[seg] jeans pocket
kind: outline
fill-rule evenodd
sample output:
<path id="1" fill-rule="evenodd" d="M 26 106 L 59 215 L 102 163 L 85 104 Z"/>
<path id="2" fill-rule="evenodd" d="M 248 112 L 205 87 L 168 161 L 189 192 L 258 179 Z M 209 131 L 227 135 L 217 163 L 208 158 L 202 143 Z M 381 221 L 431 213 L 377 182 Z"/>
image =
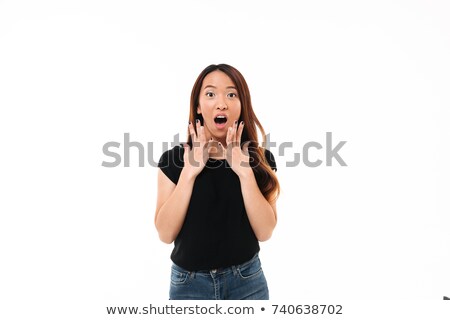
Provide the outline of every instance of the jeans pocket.
<path id="1" fill-rule="evenodd" d="M 263 272 L 259 258 L 258 257 L 249 263 L 244 264 L 240 266 L 239 265 L 237 269 L 239 276 L 243 279 L 249 279 L 255 277 L 259 275 Z"/>
<path id="2" fill-rule="evenodd" d="M 171 284 L 174 285 L 182 285 L 188 283 L 190 278 L 191 272 L 184 270 L 177 266 L 172 266 L 171 271 Z"/>

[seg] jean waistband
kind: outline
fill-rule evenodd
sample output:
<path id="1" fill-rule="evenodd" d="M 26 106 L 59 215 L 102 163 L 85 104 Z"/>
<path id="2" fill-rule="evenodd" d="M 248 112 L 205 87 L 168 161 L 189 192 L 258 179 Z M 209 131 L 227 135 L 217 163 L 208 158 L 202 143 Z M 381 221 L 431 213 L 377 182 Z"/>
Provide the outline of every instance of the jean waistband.
<path id="1" fill-rule="evenodd" d="M 185 270 L 177 265 L 175 266 L 181 270 L 183 270 L 190 273 L 203 274 L 212 274 L 210 273 L 217 274 L 222 274 L 230 272 L 236 273 L 236 270 L 244 267 L 252 263 L 259 258 L 259 254 L 257 252 L 251 259 L 241 264 L 229 266 L 229 267 L 220 268 L 216 268 L 207 270 L 201 270 L 189 272 L 188 270 Z"/>

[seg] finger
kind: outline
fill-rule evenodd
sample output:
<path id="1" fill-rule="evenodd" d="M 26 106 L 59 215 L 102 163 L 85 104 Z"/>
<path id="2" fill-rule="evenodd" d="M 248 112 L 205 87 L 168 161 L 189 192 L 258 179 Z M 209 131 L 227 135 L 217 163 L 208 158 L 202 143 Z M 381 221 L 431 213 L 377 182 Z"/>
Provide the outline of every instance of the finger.
<path id="1" fill-rule="evenodd" d="M 236 127 L 237 121 L 236 119 L 233 123 L 233 124 L 230 128 L 230 143 L 231 143 L 235 142 L 236 136 Z"/>
<path id="2" fill-rule="evenodd" d="M 219 155 L 222 153 L 222 155 L 225 149 L 223 145 L 222 146 L 221 142 L 218 142 L 218 144 L 217 149 L 218 147 L 217 152 Z"/>
<path id="3" fill-rule="evenodd" d="M 194 128 L 192 122 L 189 122 L 189 126 L 188 126 L 190 137 L 191 135 L 191 140 L 193 144 L 196 140 L 196 136 Z"/>
<path id="4" fill-rule="evenodd" d="M 205 146 L 209 148 L 210 147 L 216 143 L 216 141 L 214 141 L 212 137 L 206 142 Z"/>
<path id="5" fill-rule="evenodd" d="M 197 140 L 201 145 L 207 142 L 206 141 L 206 140 L 204 132 L 204 126 L 201 125 L 201 121 L 198 119 L 197 118 L 196 123 Z"/>
<path id="6" fill-rule="evenodd" d="M 190 147 L 189 147 L 188 143 L 183 143 L 184 152 L 184 156 L 183 158 L 185 162 L 187 162 L 189 158 Z"/>
<path id="7" fill-rule="evenodd" d="M 239 144 L 240 144 L 242 136 L 243 129 L 244 125 L 244 123 L 242 120 L 240 123 L 239 129 L 238 127 L 237 135 L 236 139 Z"/>
<path id="8" fill-rule="evenodd" d="M 243 145 L 242 151 L 245 156 L 249 158 L 242 161 L 244 162 L 241 162 L 241 166 L 242 165 L 246 167 L 251 167 L 251 162 L 253 158 L 251 156 L 250 158 L 249 149 L 250 141 L 246 141 Z"/>
<path id="9" fill-rule="evenodd" d="M 235 120 L 233 126 L 233 142 L 235 142 L 237 137 L 237 130 L 238 122 L 239 121 Z"/>
<path id="10" fill-rule="evenodd" d="M 188 127 L 188 132 L 193 142 L 194 131 L 193 133 L 193 130 L 192 124 L 190 121 Z"/>
<path id="11" fill-rule="evenodd" d="M 227 135 L 226 140 L 227 145 L 231 144 L 232 140 L 232 127 L 230 126 L 227 131 Z"/>
<path id="12" fill-rule="evenodd" d="M 212 136 L 207 143 L 205 145 L 208 151 L 209 152 L 210 152 L 210 148 L 211 149 L 214 142 Z"/>
<path id="13" fill-rule="evenodd" d="M 199 136 L 201 124 L 199 119 L 196 119 L 196 127 L 197 137 Z"/>
<path id="14" fill-rule="evenodd" d="M 207 145 L 208 150 L 208 154 L 212 156 L 220 156 L 222 149 L 223 148 L 220 142 L 212 140 L 210 140 Z"/>
<path id="15" fill-rule="evenodd" d="M 203 143 L 206 143 L 206 139 L 204 131 L 204 126 L 199 126 L 201 127 L 197 127 L 197 130 L 198 140 Z"/>
<path id="16" fill-rule="evenodd" d="M 248 148 L 250 144 L 250 141 L 246 141 L 242 146 L 242 148 L 244 155 L 249 156 L 249 153 Z"/>

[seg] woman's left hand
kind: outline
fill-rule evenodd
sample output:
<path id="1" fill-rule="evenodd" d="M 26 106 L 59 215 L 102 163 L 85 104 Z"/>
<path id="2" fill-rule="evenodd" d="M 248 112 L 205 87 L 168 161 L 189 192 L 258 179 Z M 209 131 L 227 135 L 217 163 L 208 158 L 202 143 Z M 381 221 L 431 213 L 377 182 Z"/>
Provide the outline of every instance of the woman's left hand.
<path id="1" fill-rule="evenodd" d="M 238 128 L 237 120 L 228 130 L 226 140 L 227 145 L 225 149 L 226 159 L 228 163 L 231 167 L 234 172 L 240 177 L 241 177 L 253 171 L 250 165 L 250 158 L 248 150 L 248 146 L 250 143 L 250 141 L 245 142 L 242 147 L 240 145 L 244 124 L 242 120 Z"/>

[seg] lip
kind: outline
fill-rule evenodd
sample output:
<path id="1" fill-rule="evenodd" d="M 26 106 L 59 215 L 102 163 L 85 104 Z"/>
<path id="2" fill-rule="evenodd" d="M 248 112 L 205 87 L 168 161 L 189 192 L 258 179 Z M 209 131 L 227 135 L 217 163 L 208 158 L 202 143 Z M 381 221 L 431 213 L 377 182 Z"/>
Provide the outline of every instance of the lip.
<path id="1" fill-rule="evenodd" d="M 214 123 L 216 128 L 220 130 L 223 129 L 225 129 L 227 125 L 229 118 L 229 116 L 225 113 L 219 113 L 215 115 L 213 119 Z M 227 121 L 223 123 L 219 124 L 214 121 L 214 120 L 217 116 L 221 115 L 222 115 L 226 117 Z"/>
<path id="2" fill-rule="evenodd" d="M 226 117 L 228 121 L 229 116 L 225 113 L 218 113 L 214 116 L 214 120 L 217 116 L 221 116 L 221 115 Z"/>
<path id="3" fill-rule="evenodd" d="M 227 122 L 220 124 L 215 123 L 216 128 L 219 129 L 225 129 L 226 127 Z"/>

